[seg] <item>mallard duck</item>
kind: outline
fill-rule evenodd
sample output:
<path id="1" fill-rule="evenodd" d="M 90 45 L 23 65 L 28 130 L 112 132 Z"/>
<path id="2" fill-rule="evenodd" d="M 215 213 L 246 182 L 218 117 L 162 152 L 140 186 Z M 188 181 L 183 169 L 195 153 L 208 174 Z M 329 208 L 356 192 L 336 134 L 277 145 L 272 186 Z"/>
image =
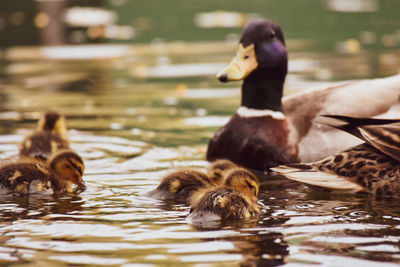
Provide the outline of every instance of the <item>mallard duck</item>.
<path id="1" fill-rule="evenodd" d="M 301 163 L 284 165 L 272 168 L 272 170 L 290 179 L 309 184 L 334 189 L 340 189 L 355 192 L 364 192 L 387 197 L 395 196 L 400 194 L 400 120 L 374 119 L 356 118 L 341 116 L 327 116 L 340 121 L 343 123 L 331 125 L 354 135 L 366 142 L 334 155 L 313 163 Z"/>
<path id="2" fill-rule="evenodd" d="M 260 212 L 259 204 L 257 202 L 257 197 L 259 189 L 259 182 L 252 172 L 246 169 L 238 167 L 230 170 L 225 176 L 223 185 L 215 187 L 197 190 L 190 199 L 191 211 L 188 219 L 194 222 L 204 221 L 227 220 L 246 220 L 256 217 Z"/>
<path id="3" fill-rule="evenodd" d="M 185 168 L 171 172 L 164 177 L 157 188 L 145 194 L 149 197 L 162 200 L 172 200 L 188 204 L 189 198 L 191 197 L 192 193 L 200 189 L 213 187 L 222 183 L 224 173 L 230 168 L 237 167 L 235 164 L 227 160 L 217 160 L 208 166 L 207 174 L 199 170 L 189 168 Z"/>
<path id="4" fill-rule="evenodd" d="M 65 120 L 63 116 L 56 112 L 48 112 L 43 115 L 39 121 L 38 125 L 38 130 L 26 137 L 23 141 L 20 146 L 20 153 L 19 153 L 21 157 L 31 157 L 45 162 L 49 157 L 57 151 L 63 149 L 69 149 L 69 143 L 66 136 L 66 129 Z"/>
<path id="5" fill-rule="evenodd" d="M 318 160 L 360 143 L 358 139 L 352 136 L 346 137 L 346 133 L 318 124 L 311 123 L 319 114 L 338 114 L 362 117 L 371 117 L 387 112 L 394 105 L 399 104 L 400 86 L 400 75 L 381 79 L 358 81 L 342 82 L 328 87 L 305 91 L 282 98 L 285 79 L 287 73 L 288 57 L 283 34 L 280 27 L 274 22 L 264 19 L 256 19 L 249 22 L 245 27 L 236 56 L 229 65 L 218 73 L 217 78 L 223 82 L 235 80 L 243 80 L 242 89 L 241 105 L 229 122 L 217 131 L 208 144 L 207 160 L 211 161 L 221 158 L 226 158 L 240 165 L 259 171 L 267 171 L 271 167 L 288 163 L 313 161 Z M 333 142 L 339 138 L 342 142 Z"/>
<path id="6" fill-rule="evenodd" d="M 48 165 L 40 161 L 33 159 L 22 159 L 18 161 L 6 163 L 0 166 L 0 184 L 2 193 L 9 193 L 13 192 L 23 194 L 42 192 L 48 192 L 59 193 L 72 192 L 77 189 L 81 190 L 85 189 L 85 184 L 82 178 L 84 170 L 84 164 L 82 160 L 75 152 L 68 150 L 60 150 L 50 158 Z"/>

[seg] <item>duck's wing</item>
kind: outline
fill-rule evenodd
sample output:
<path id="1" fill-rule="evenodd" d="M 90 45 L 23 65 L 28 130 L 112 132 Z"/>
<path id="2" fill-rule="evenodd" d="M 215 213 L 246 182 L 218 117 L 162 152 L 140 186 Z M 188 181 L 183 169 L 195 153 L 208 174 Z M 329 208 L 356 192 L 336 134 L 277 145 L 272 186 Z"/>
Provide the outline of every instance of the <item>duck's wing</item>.
<path id="1" fill-rule="evenodd" d="M 398 163 L 390 157 L 366 143 L 360 145 L 335 155 L 314 163 L 296 164 L 285 165 L 272 168 L 273 171 L 290 179 L 304 183 L 332 189 L 340 189 L 352 191 L 368 191 L 373 193 L 376 184 L 383 181 L 387 181 L 398 175 Z"/>
<path id="2" fill-rule="evenodd" d="M 384 153 L 399 161 L 400 161 L 400 123 L 396 123 L 396 124 L 380 126 L 367 126 L 359 128 L 360 132 L 366 141 L 379 150 Z"/>
<path id="3" fill-rule="evenodd" d="M 335 128 L 345 131 L 354 135 L 365 141 L 380 151 L 397 160 L 400 160 L 400 119 L 385 119 L 363 118 L 355 118 L 346 116 L 330 115 L 323 115 L 323 117 L 331 119 L 341 122 L 340 124 L 328 122 L 326 124 Z"/>
<path id="4" fill-rule="evenodd" d="M 400 119 L 387 119 L 365 118 L 357 118 L 348 116 L 336 115 L 327 115 L 323 114 L 325 115 L 320 115 L 324 118 L 333 119 L 333 121 L 321 121 L 318 117 L 317 120 L 319 122 L 340 130 L 345 131 L 367 142 L 368 142 L 368 138 L 363 135 L 361 131 L 365 126 L 370 126 L 374 129 L 381 129 L 383 125 L 391 124 L 396 123 L 400 123 Z"/>
<path id="5" fill-rule="evenodd" d="M 358 138 L 350 136 L 344 132 L 332 128 L 328 126 L 313 122 L 320 114 L 338 114 L 347 116 L 368 118 L 378 116 L 385 117 L 385 115 L 400 118 L 400 109 L 395 108 L 400 106 L 399 95 L 400 97 L 400 74 L 386 78 L 336 83 L 332 86 L 308 90 L 287 96 L 283 98 L 283 107 L 287 118 L 291 121 L 294 132 L 294 136 L 298 141 L 300 158 L 302 162 L 315 161 L 330 155 L 335 154 L 361 142 Z"/>

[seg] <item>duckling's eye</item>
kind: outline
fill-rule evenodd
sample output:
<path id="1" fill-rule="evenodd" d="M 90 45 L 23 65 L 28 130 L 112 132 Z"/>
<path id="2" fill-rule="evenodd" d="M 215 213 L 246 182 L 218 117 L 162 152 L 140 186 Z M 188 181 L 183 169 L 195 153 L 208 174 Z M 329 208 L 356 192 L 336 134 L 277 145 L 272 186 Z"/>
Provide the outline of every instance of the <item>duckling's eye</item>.
<path id="1" fill-rule="evenodd" d="M 248 59 L 249 57 L 249 55 L 245 55 L 244 58 L 244 59 Z"/>
<path id="2" fill-rule="evenodd" d="M 253 187 L 251 188 L 255 196 L 256 194 L 257 196 L 257 191 L 255 187 Z"/>
<path id="3" fill-rule="evenodd" d="M 256 196 L 257 194 L 257 192 L 255 191 L 257 191 L 255 187 L 250 184 L 250 183 L 246 181 L 246 182 L 248 186 Z"/>
<path id="4" fill-rule="evenodd" d="M 80 175 L 81 174 L 82 176 L 83 173 L 82 168 L 78 166 L 76 166 L 76 168 Z"/>

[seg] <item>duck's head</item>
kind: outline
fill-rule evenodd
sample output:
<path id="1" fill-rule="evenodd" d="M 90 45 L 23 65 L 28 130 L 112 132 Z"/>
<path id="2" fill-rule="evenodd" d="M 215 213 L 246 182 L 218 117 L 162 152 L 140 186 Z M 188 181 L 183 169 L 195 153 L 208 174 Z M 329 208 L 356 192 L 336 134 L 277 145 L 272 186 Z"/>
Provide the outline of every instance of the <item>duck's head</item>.
<path id="1" fill-rule="evenodd" d="M 256 19 L 251 21 L 245 26 L 243 34 L 239 44 L 239 48 L 234 58 L 228 66 L 223 69 L 217 74 L 217 78 L 223 82 L 239 80 L 243 80 L 252 75 L 260 74 L 260 75 L 278 79 L 284 79 L 287 73 L 287 49 L 286 51 L 284 36 L 278 24 L 266 19 Z"/>
<path id="2" fill-rule="evenodd" d="M 54 183 L 57 191 L 65 192 L 72 192 L 76 190 L 84 190 L 86 187 L 82 177 L 84 170 L 84 165 L 83 161 L 79 155 L 74 152 L 70 150 L 60 150 L 50 159 L 49 164 L 50 168 L 54 175 L 55 179 Z"/>
<path id="3" fill-rule="evenodd" d="M 224 185 L 228 187 L 236 190 L 241 192 L 254 202 L 257 200 L 257 196 L 259 191 L 259 182 L 253 173 L 246 169 L 242 168 L 234 168 L 229 171 L 225 176 Z"/>
<path id="4" fill-rule="evenodd" d="M 228 172 L 234 168 L 235 168 L 239 167 L 234 163 L 226 159 L 221 159 L 214 161 L 209 167 L 207 173 L 213 182 L 217 184 L 221 184 L 224 178 Z"/>
<path id="5" fill-rule="evenodd" d="M 65 136 L 66 134 L 66 125 L 64 116 L 63 116 L 56 112 L 47 112 L 42 115 L 42 116 L 39 121 L 39 130 L 44 131 L 51 131 L 60 134 L 61 136 Z"/>

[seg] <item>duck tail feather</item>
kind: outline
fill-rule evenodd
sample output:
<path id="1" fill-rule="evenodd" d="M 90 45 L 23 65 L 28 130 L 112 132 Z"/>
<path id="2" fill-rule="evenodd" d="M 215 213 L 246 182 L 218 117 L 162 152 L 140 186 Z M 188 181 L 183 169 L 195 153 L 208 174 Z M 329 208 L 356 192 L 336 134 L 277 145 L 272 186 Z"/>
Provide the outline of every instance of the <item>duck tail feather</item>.
<path id="1" fill-rule="evenodd" d="M 285 165 L 272 168 L 272 170 L 279 174 L 284 176 L 289 179 L 297 181 L 303 183 L 316 186 L 333 189 L 348 190 L 356 192 L 357 191 L 363 191 L 363 188 L 359 185 L 343 177 L 333 173 L 321 172 L 317 171 L 309 165 L 305 164 L 295 164 L 301 167 L 307 166 L 312 168 L 308 169 L 296 168 L 292 163 L 292 166 Z"/>

